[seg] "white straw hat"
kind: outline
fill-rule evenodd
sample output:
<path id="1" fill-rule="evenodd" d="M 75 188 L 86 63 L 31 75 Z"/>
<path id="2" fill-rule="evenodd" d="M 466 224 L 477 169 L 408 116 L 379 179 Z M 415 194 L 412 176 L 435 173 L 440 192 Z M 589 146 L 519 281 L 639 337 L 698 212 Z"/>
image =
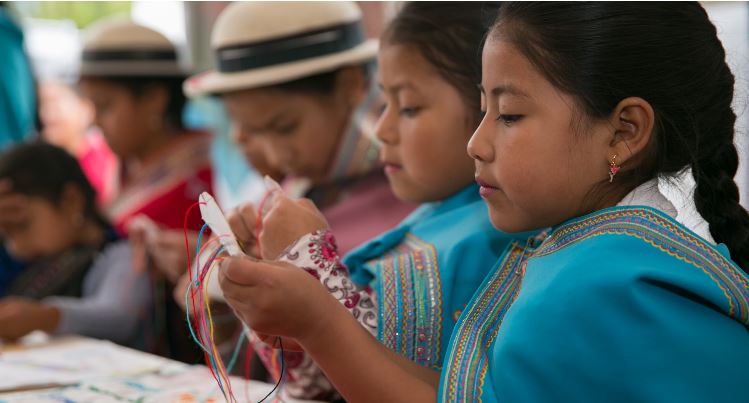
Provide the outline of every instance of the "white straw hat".
<path id="1" fill-rule="evenodd" d="M 163 35 L 151 29 L 134 23 L 128 20 L 116 19 L 107 19 L 94 25 L 87 30 L 83 48 L 80 76 L 181 76 L 185 74 L 179 65 L 175 46 Z"/>
<path id="2" fill-rule="evenodd" d="M 188 96 L 221 93 L 282 83 L 334 70 L 343 66 L 361 64 L 374 58 L 377 52 L 378 40 L 366 40 L 361 24 L 361 11 L 354 2 L 261 2 L 239 2 L 229 5 L 217 19 L 212 35 L 211 46 L 215 56 L 216 69 L 192 77 L 185 82 L 184 89 Z"/>

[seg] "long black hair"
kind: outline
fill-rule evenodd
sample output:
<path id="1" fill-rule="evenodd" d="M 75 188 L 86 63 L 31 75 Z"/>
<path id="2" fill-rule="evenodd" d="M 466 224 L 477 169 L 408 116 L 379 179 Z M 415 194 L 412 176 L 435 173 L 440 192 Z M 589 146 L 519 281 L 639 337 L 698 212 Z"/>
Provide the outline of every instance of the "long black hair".
<path id="1" fill-rule="evenodd" d="M 622 2 L 513 2 L 504 4 L 491 34 L 516 46 L 540 73 L 557 88 L 575 98 L 582 116 L 592 119 L 606 119 L 621 100 L 628 97 L 639 97 L 649 102 L 655 112 L 655 131 L 647 148 L 632 166 L 624 164 L 615 184 L 628 190 L 657 176 L 668 177 L 691 168 L 696 184 L 694 199 L 698 211 L 708 223 L 714 240 L 727 244 L 734 261 L 746 271 L 749 267 L 749 216 L 739 203 L 739 191 L 734 179 L 738 166 L 738 155 L 734 143 L 736 115 L 731 107 L 734 89 L 734 77 L 726 62 L 724 49 L 705 11 L 698 3 Z"/>

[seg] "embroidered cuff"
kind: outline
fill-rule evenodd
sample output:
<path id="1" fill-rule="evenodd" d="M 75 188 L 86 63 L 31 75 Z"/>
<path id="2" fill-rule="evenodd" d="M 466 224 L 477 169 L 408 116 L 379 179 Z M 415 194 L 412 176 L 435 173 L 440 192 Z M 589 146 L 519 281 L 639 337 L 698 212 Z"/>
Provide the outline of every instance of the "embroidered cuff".
<path id="1" fill-rule="evenodd" d="M 358 288 L 351 279 L 347 269 L 342 263 L 337 248 L 335 238 L 330 230 L 319 230 L 302 237 L 281 254 L 279 260 L 291 263 L 305 270 L 316 278 L 324 285 L 328 292 L 341 302 L 362 325 L 373 335 L 377 336 L 377 318 L 376 305 L 371 295 L 367 290 Z"/>

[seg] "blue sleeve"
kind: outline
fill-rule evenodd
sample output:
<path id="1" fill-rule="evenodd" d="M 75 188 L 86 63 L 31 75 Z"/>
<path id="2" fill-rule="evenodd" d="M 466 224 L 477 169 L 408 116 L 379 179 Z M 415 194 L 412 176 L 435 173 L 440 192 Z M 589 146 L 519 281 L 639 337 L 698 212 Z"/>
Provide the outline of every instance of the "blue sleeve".
<path id="1" fill-rule="evenodd" d="M 714 297 L 722 292 L 716 283 L 704 270 L 683 262 L 655 249 L 634 245 L 630 249 L 620 241 L 615 250 L 599 244 L 597 252 L 573 251 L 550 264 L 528 267 L 521 292 L 504 319 L 491 354 L 492 366 L 489 380 L 495 392 L 504 401 L 547 402 L 749 402 L 749 389 L 746 378 L 749 373 L 749 333 L 744 325 L 727 314 Z M 591 257 L 581 262 L 579 253 Z"/>
<path id="2" fill-rule="evenodd" d="M 15 142 L 26 139 L 33 133 L 36 119 L 36 91 L 33 74 L 29 60 L 24 51 L 23 35 L 19 28 L 4 10 L 0 10 L 0 52 L 3 61 L 0 65 L 0 150 Z"/>
<path id="3" fill-rule="evenodd" d="M 5 296 L 10 286 L 14 280 L 21 272 L 25 266 L 24 264 L 14 259 L 7 251 L 4 245 L 0 244 L 0 297 Z"/>

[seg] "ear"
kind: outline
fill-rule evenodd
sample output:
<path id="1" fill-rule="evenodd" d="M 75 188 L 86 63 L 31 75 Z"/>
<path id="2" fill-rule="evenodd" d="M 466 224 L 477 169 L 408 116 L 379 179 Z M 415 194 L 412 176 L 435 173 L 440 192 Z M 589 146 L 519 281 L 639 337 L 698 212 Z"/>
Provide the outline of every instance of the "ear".
<path id="1" fill-rule="evenodd" d="M 83 193 L 77 185 L 68 182 L 63 189 L 59 206 L 67 216 L 74 220 L 85 215 L 86 203 Z"/>
<path id="2" fill-rule="evenodd" d="M 352 66 L 343 68 L 339 71 L 336 77 L 336 92 L 344 98 L 347 101 L 355 105 L 359 103 L 366 92 L 366 80 L 363 67 L 359 66 Z"/>
<path id="3" fill-rule="evenodd" d="M 648 102 L 641 98 L 637 97 L 629 97 L 620 101 L 611 116 L 610 123 L 614 130 L 609 146 L 609 160 L 616 154 L 616 163 L 621 165 L 629 161 L 635 160 L 649 144 L 654 130 L 654 121 L 655 117 L 653 108 Z"/>

